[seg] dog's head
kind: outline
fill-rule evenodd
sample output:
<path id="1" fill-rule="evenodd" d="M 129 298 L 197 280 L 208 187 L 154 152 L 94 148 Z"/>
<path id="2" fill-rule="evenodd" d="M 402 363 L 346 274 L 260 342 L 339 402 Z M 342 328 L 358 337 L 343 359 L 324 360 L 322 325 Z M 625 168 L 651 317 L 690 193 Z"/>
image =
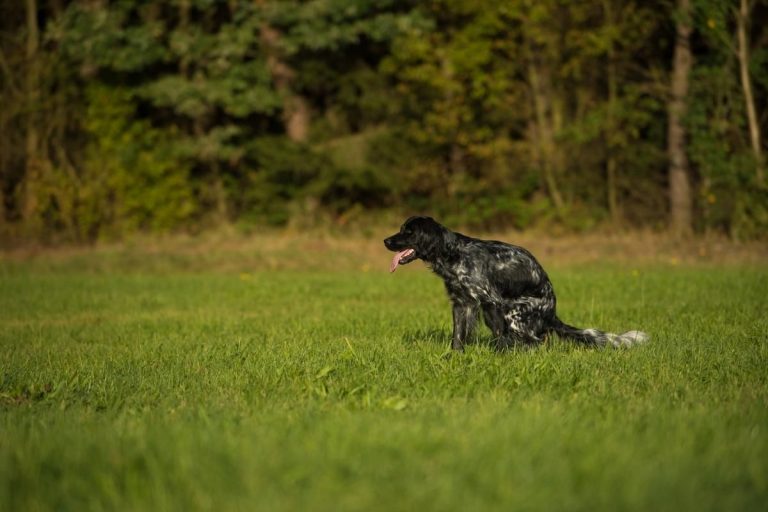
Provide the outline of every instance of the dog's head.
<path id="1" fill-rule="evenodd" d="M 410 217 L 401 227 L 399 232 L 385 239 L 384 243 L 387 249 L 396 252 L 390 267 L 390 272 L 394 272 L 398 265 L 410 263 L 416 259 L 421 259 L 428 262 L 434 261 L 444 249 L 452 232 L 430 217 Z"/>

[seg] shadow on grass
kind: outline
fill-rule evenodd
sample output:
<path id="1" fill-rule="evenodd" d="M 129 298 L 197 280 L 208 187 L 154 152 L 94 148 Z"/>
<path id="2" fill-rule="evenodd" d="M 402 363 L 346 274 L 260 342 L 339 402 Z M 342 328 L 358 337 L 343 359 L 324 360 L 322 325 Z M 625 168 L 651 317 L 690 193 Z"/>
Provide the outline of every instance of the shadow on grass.
<path id="1" fill-rule="evenodd" d="M 442 345 L 446 344 L 450 344 L 451 338 L 451 332 L 445 329 L 429 328 L 420 328 L 406 331 L 402 336 L 402 342 L 406 345 L 412 345 L 424 343 L 438 344 Z"/>
<path id="2" fill-rule="evenodd" d="M 415 345 L 425 343 L 447 346 L 451 345 L 452 332 L 446 329 L 430 328 L 408 330 L 402 335 L 402 342 L 406 345 Z M 495 347 L 496 341 L 490 334 L 474 332 L 465 345 L 479 345 L 491 347 Z"/>
<path id="3" fill-rule="evenodd" d="M 547 335 L 539 344 L 517 344 L 506 346 L 500 349 L 496 346 L 496 339 L 488 333 L 479 333 L 475 332 L 465 344 L 470 345 L 485 346 L 499 353 L 515 352 L 520 353 L 535 351 L 554 351 L 566 353 L 577 351 L 601 350 L 597 347 L 586 346 L 567 339 L 561 338 L 554 334 Z M 448 329 L 430 328 L 420 328 L 406 331 L 402 336 L 401 341 L 405 345 L 431 344 L 450 348 L 452 332 Z"/>

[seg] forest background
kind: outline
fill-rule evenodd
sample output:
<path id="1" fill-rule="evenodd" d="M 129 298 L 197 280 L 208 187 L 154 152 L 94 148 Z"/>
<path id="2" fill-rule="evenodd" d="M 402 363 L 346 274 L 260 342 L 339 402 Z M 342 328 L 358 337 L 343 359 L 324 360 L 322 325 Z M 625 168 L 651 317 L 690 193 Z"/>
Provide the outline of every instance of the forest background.
<path id="1" fill-rule="evenodd" d="M 768 231 L 768 190 L 764 158 L 768 99 L 768 2 L 760 0 L 583 0 L 426 0 L 177 0 L 165 2 L 130 0 L 21 0 L 0 2 L 0 238 L 6 246 L 22 242 L 85 242 L 120 239 L 134 233 L 193 232 L 229 224 L 252 230 L 266 225 L 308 227 L 361 223 L 390 214 L 431 213 L 448 224 L 490 229 L 538 229 L 582 232 L 597 228 L 668 230 L 675 235 L 716 232 L 738 239 L 763 238 Z"/>

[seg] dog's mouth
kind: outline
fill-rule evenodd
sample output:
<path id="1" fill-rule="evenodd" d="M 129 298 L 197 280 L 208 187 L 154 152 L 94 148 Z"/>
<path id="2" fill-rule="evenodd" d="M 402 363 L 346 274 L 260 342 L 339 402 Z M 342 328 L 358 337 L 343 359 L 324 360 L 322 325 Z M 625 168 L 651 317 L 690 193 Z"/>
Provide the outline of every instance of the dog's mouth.
<path id="1" fill-rule="evenodd" d="M 396 253 L 393 258 L 390 267 L 390 272 L 394 272 L 399 264 L 405 265 L 416 259 L 416 253 L 414 249 L 410 248 L 403 250 Z"/>

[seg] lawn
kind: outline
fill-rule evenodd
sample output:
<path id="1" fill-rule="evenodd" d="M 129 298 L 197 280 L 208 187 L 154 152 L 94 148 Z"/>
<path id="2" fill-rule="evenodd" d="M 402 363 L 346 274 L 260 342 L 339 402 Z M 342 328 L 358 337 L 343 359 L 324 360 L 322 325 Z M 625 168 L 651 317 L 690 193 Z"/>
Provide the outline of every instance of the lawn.
<path id="1" fill-rule="evenodd" d="M 342 257 L 324 268 L 260 270 L 241 265 L 191 269 L 167 259 L 162 264 L 113 262 L 105 267 L 94 254 L 70 263 L 5 259 L 0 262 L 0 510 L 313 510 L 766 510 L 768 496 L 768 267 L 759 265 L 582 264 L 550 268 L 562 318 L 571 324 L 617 331 L 639 328 L 651 334 L 651 343 L 628 350 L 594 350 L 553 339 L 537 349 L 497 353 L 487 347 L 485 327 L 464 354 L 449 354 L 450 312 L 440 281 L 417 263 L 387 274 L 388 254 L 382 254 L 380 267 L 351 265 Z"/>

